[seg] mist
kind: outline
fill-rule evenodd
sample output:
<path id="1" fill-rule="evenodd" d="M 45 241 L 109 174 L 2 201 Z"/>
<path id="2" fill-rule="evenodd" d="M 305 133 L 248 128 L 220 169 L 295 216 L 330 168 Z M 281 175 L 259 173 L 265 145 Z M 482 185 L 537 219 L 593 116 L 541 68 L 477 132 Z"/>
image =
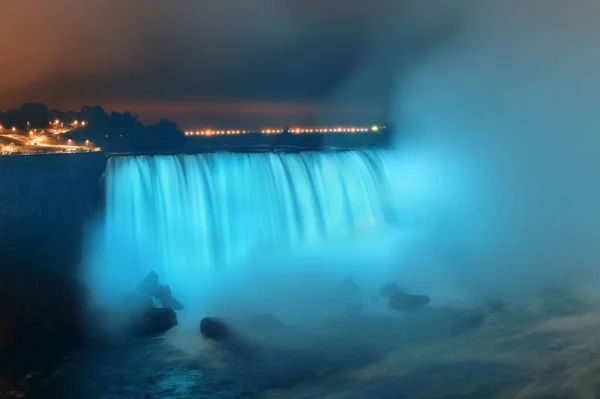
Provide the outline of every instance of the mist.
<path id="1" fill-rule="evenodd" d="M 394 174 L 398 198 L 409 210 L 418 207 L 423 215 L 421 230 L 429 252 L 437 255 L 439 264 L 404 269 L 405 276 L 437 285 L 459 284 L 461 289 L 469 293 L 501 292 L 507 295 L 527 295 L 545 285 L 558 283 L 597 289 L 600 213 L 598 209 L 600 192 L 594 182 L 596 169 L 600 166 L 598 133 L 600 128 L 595 106 L 600 96 L 600 51 L 594 42 L 600 30 L 594 22 L 600 11 L 600 5 L 592 1 L 577 1 L 569 4 L 558 1 L 504 2 L 462 2 L 459 33 L 414 64 L 398 81 L 392 118 L 398 123 L 397 152 Z M 443 276 L 454 275 L 452 282 L 432 278 L 431 274 Z M 399 250 L 410 253 L 416 250 L 408 246 Z"/>

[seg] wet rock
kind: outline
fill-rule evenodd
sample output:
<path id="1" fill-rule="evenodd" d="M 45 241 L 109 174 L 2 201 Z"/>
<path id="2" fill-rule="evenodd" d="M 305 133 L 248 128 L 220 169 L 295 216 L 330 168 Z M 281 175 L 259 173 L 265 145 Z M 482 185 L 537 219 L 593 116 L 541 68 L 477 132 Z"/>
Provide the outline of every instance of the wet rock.
<path id="1" fill-rule="evenodd" d="M 388 308 L 400 312 L 413 310 L 421 308 L 429 304 L 431 301 L 430 297 L 426 295 L 414 295 L 397 292 L 389 298 L 388 304 Z"/>
<path id="2" fill-rule="evenodd" d="M 200 331 L 203 336 L 219 344 L 219 348 L 220 348 L 240 359 L 248 359 L 257 355 L 261 352 L 261 347 L 257 344 L 249 340 L 248 337 L 243 336 L 236 332 L 234 333 L 233 329 L 223 321 L 213 317 L 203 318 L 200 324 Z"/>
<path id="3" fill-rule="evenodd" d="M 127 296 L 127 302 L 126 306 L 133 312 L 137 313 L 145 311 L 150 308 L 155 307 L 152 298 L 141 293 L 136 292 L 131 294 Z"/>
<path id="4" fill-rule="evenodd" d="M 285 324 L 275 316 L 271 314 L 263 314 L 252 317 L 249 322 L 249 327 L 254 330 L 263 331 L 277 331 L 285 328 Z"/>
<path id="5" fill-rule="evenodd" d="M 229 340 L 233 338 L 233 334 L 231 330 L 227 324 L 220 320 L 216 318 L 212 317 L 203 318 L 200 324 L 200 331 L 203 336 L 209 339 L 216 341 L 222 341 Z"/>
<path id="6" fill-rule="evenodd" d="M 144 336 L 151 336 L 163 333 L 169 330 L 177 325 L 177 317 L 175 311 L 169 308 L 150 308 L 140 314 L 134 324 L 133 331 L 133 335 Z"/>
<path id="7" fill-rule="evenodd" d="M 156 272 L 152 271 L 152 272 L 148 273 L 144 279 L 139 283 L 137 287 L 138 291 L 148 296 L 152 296 L 154 292 L 158 289 L 159 285 L 159 277 Z"/>
<path id="8" fill-rule="evenodd" d="M 160 302 L 163 307 L 167 307 L 179 311 L 184 309 L 184 307 L 179 301 L 172 297 L 172 293 L 170 287 L 167 285 L 163 286 L 159 286 L 154 292 L 152 296 L 156 298 Z"/>
<path id="9" fill-rule="evenodd" d="M 389 299 L 394 295 L 398 293 L 402 293 L 403 291 L 399 286 L 397 283 L 391 283 L 382 287 L 379 292 L 382 297 L 386 299 Z"/>
<path id="10" fill-rule="evenodd" d="M 137 291 L 143 295 L 154 298 L 159 302 L 162 307 L 169 308 L 179 311 L 184 309 L 184 306 L 172 296 L 172 292 L 170 286 L 166 285 L 159 285 L 159 278 L 158 274 L 154 272 L 151 272 L 138 284 Z"/>

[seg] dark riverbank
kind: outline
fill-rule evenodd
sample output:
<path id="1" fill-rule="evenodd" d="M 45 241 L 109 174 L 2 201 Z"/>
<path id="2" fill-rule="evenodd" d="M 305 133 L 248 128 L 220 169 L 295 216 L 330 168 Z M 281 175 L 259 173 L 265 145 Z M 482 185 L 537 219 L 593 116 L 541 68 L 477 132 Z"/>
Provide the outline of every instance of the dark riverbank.
<path id="1" fill-rule="evenodd" d="M 560 316 L 542 313 L 534 306 L 488 315 L 485 323 L 464 330 L 459 334 L 449 334 L 448 326 L 457 320 L 443 316 L 445 311 L 432 309 L 415 313 L 408 317 L 356 314 L 332 319 L 314 327 L 288 326 L 276 336 L 265 336 L 258 342 L 262 350 L 252 357 L 239 358 L 218 346 L 204 341 L 196 331 L 177 328 L 158 339 L 141 339 L 88 349 L 56 368 L 46 380 L 39 378 L 29 397 L 36 399 L 75 397 L 80 399 L 103 398 L 135 399 L 140 398 L 181 399 L 216 398 L 282 399 L 303 398 L 386 399 L 449 399 L 453 398 L 490 399 L 592 398 L 598 396 L 598 369 L 594 367 L 600 347 L 594 331 L 599 325 L 596 309 Z"/>

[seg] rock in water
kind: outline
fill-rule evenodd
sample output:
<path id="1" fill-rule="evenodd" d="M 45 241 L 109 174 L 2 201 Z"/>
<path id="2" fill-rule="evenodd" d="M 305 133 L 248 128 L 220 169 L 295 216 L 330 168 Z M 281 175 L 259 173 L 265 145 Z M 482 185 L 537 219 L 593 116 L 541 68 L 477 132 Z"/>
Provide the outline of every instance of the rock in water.
<path id="1" fill-rule="evenodd" d="M 140 293 L 149 297 L 153 297 L 160 302 L 161 306 L 179 311 L 184 309 L 184 307 L 180 302 L 173 298 L 170 286 L 166 285 L 159 285 L 159 277 L 156 272 L 152 271 L 140 282 L 137 288 Z"/>
<path id="2" fill-rule="evenodd" d="M 212 340 L 217 341 L 221 341 L 230 340 L 232 337 L 232 333 L 229 327 L 222 321 L 212 317 L 203 318 L 200 324 L 200 331 L 203 336 Z"/>
<path id="3" fill-rule="evenodd" d="M 152 271 L 152 272 L 148 273 L 144 279 L 139 283 L 137 288 L 139 292 L 152 297 L 154 291 L 158 290 L 159 284 L 159 277 L 156 272 Z"/>
<path id="4" fill-rule="evenodd" d="M 184 309 L 184 306 L 178 301 L 172 297 L 172 293 L 170 287 L 167 285 L 163 286 L 159 286 L 150 294 L 159 300 L 162 306 L 174 309 L 179 311 Z"/>
<path id="5" fill-rule="evenodd" d="M 169 308 L 148 308 L 138 317 L 134 324 L 133 329 L 134 335 L 145 336 L 150 336 L 160 334 L 165 332 L 177 325 L 177 317 L 175 311 Z"/>
<path id="6" fill-rule="evenodd" d="M 137 313 L 143 312 L 150 308 L 153 308 L 154 306 L 152 298 L 140 292 L 136 292 L 129 295 L 125 298 L 126 303 L 124 305 L 131 311 Z"/>
<path id="7" fill-rule="evenodd" d="M 428 305 L 431 301 L 430 297 L 425 295 L 412 295 L 399 292 L 390 297 L 388 303 L 388 308 L 397 311 L 408 311 L 417 309 Z"/>
<path id="8" fill-rule="evenodd" d="M 404 292 L 400 289 L 400 288 L 397 283 L 391 283 L 384 286 L 380 289 L 380 294 L 383 298 L 388 299 L 390 299 L 393 295 Z"/>

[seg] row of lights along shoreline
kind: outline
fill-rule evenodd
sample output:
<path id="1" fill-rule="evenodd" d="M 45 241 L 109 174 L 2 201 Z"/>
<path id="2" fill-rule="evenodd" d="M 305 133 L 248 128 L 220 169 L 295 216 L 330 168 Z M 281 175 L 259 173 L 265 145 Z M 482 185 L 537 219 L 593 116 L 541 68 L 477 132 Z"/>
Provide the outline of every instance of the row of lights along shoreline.
<path id="1" fill-rule="evenodd" d="M 292 128 L 287 131 L 291 134 L 332 133 L 366 133 L 371 132 L 375 133 L 381 130 L 383 126 L 374 125 L 369 128 L 365 127 L 346 127 L 324 128 Z M 227 135 L 254 134 L 283 134 L 286 129 L 273 129 L 251 130 L 216 130 L 206 129 L 208 130 L 185 131 L 185 136 L 204 136 Z"/>
<path id="2" fill-rule="evenodd" d="M 57 120 L 49 122 L 50 128 L 40 128 L 30 129 L 30 122 L 27 122 L 27 129 L 19 129 L 14 126 L 6 129 L 3 125 L 0 125 L 0 132 L 9 131 L 15 132 L 24 130 L 29 131 L 30 135 L 33 132 L 43 132 L 51 130 L 57 131 L 62 128 L 67 128 L 63 132 L 62 129 L 59 133 L 70 131 L 74 128 L 81 127 L 85 127 L 88 123 L 85 121 L 78 121 L 76 120 L 69 123 L 65 126 L 65 123 L 57 119 Z"/>

